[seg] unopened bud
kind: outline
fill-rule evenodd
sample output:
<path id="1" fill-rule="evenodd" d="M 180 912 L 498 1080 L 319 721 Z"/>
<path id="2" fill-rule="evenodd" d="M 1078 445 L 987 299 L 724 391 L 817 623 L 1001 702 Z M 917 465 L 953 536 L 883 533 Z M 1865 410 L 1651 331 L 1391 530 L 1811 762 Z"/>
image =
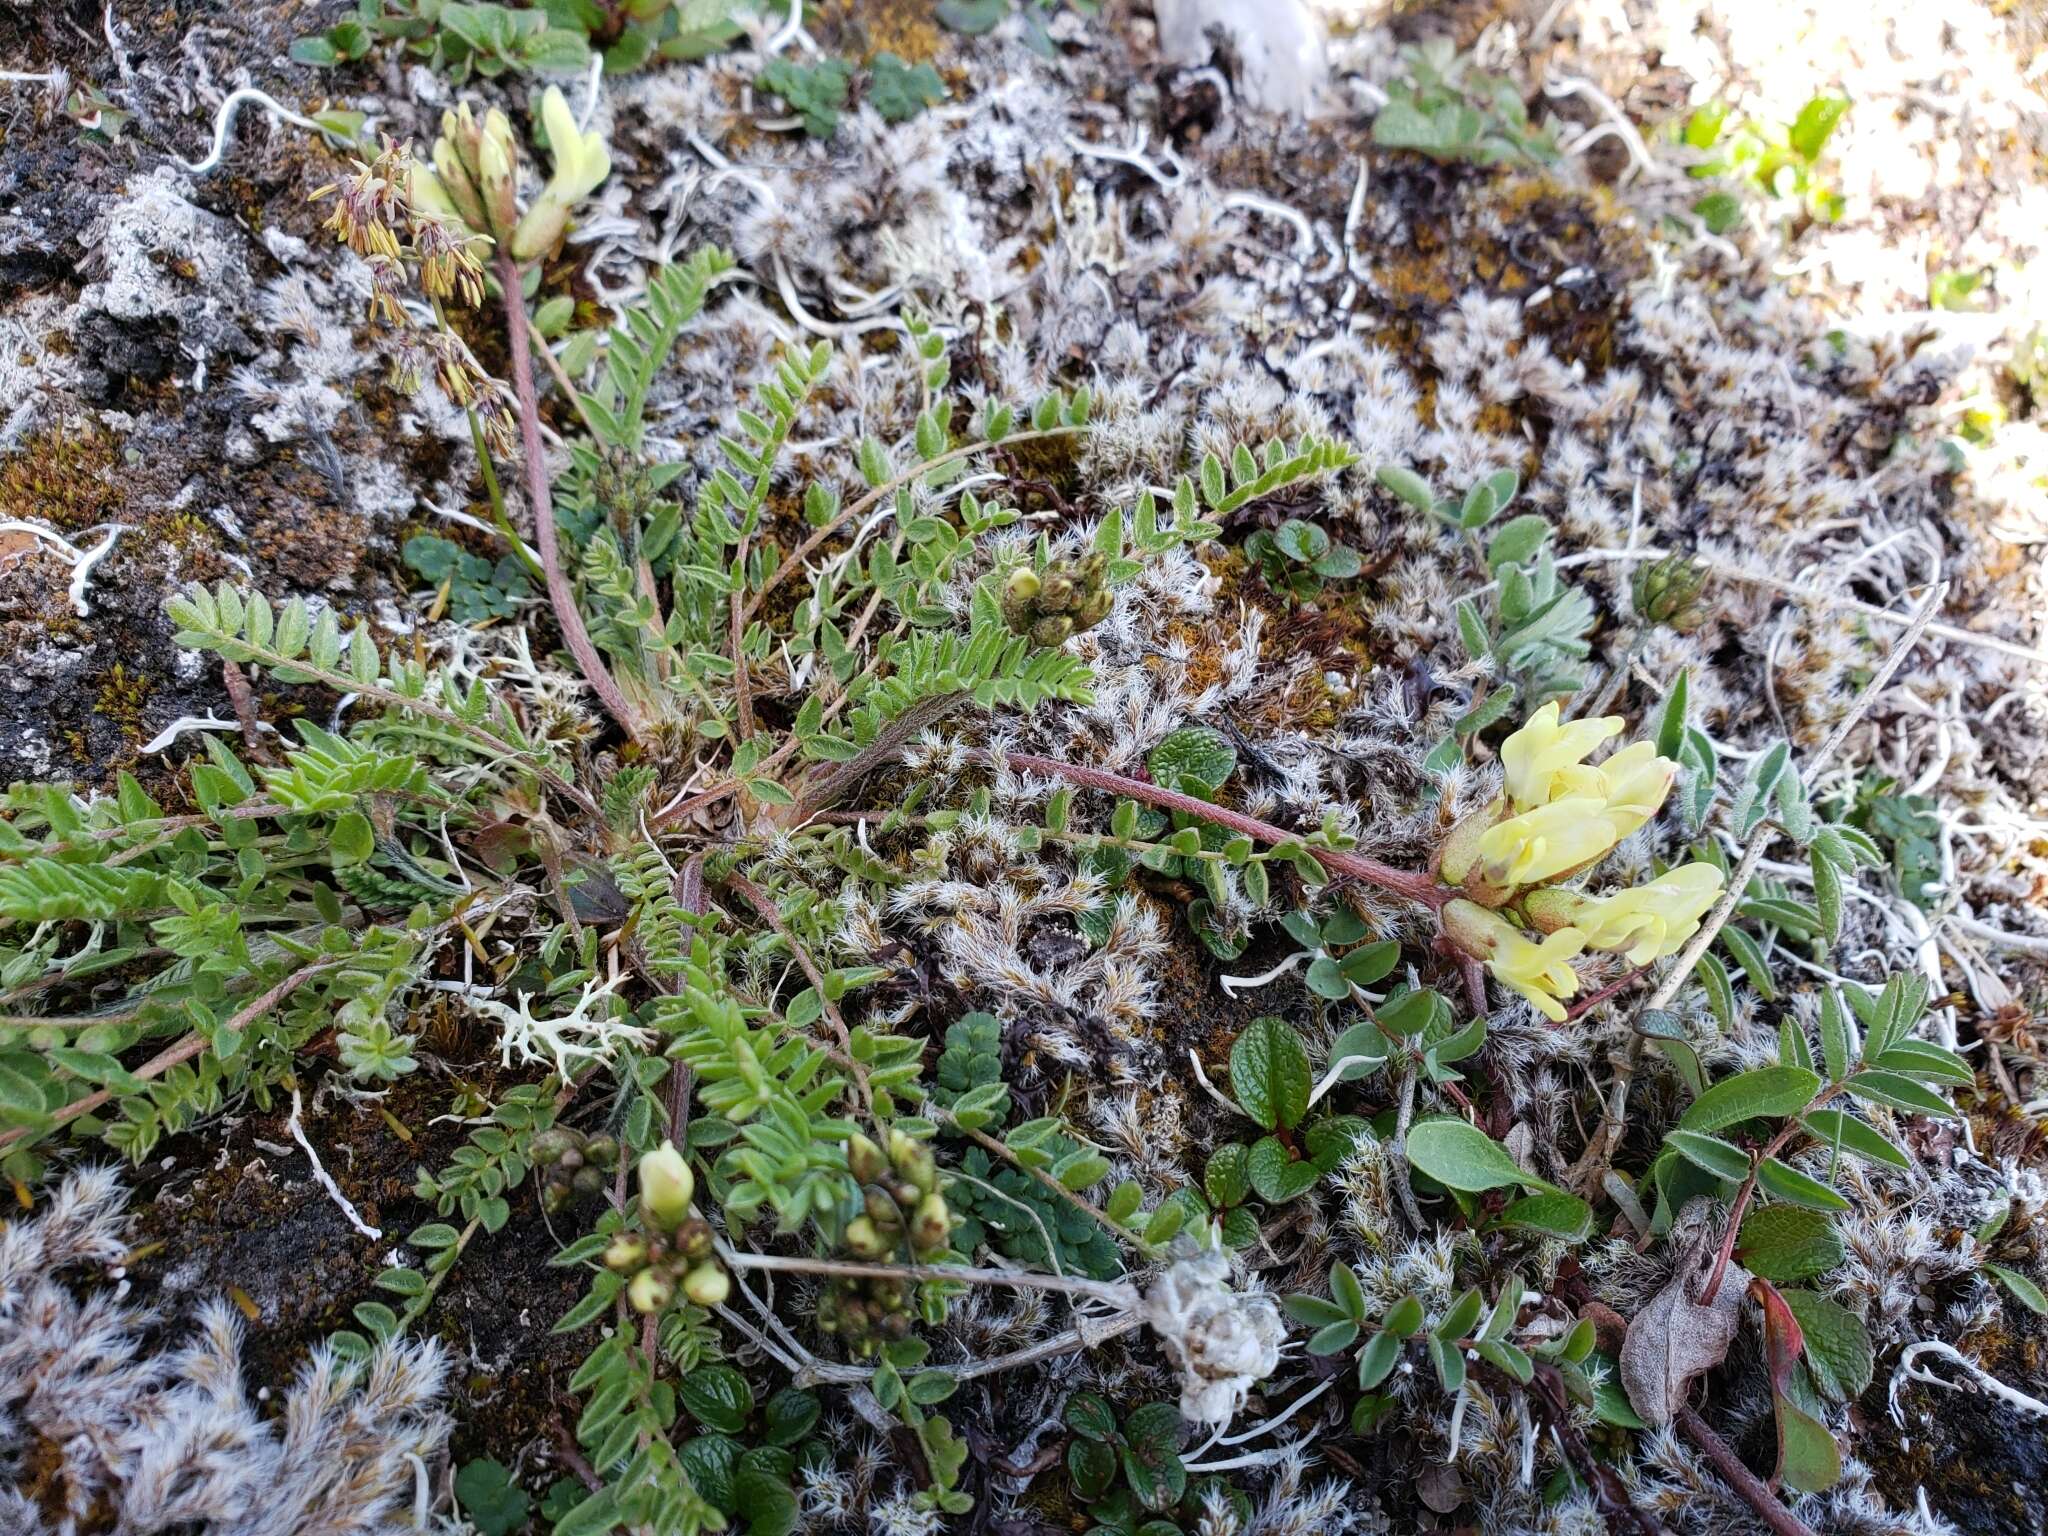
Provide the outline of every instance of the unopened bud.
<path id="1" fill-rule="evenodd" d="M 652 1314 L 664 1310 L 674 1299 L 675 1286 L 668 1275 L 655 1268 L 646 1268 L 634 1275 L 628 1286 L 629 1304 L 641 1314 Z"/>
<path id="2" fill-rule="evenodd" d="M 889 1244 L 871 1219 L 863 1215 L 848 1223 L 845 1233 L 845 1242 L 848 1249 L 860 1258 L 869 1259 L 881 1258 L 888 1252 Z"/>
<path id="3" fill-rule="evenodd" d="M 910 1225 L 910 1236 L 914 1247 L 921 1252 L 937 1249 L 945 1245 L 951 1230 L 950 1212 L 942 1195 L 935 1192 L 925 1196 L 918 1207 Z"/>
<path id="4" fill-rule="evenodd" d="M 660 1227 L 673 1231 L 687 1218 L 694 1191 L 694 1177 L 685 1158 L 671 1141 L 664 1141 L 661 1147 L 641 1158 L 638 1167 L 643 1214 Z"/>
<path id="5" fill-rule="evenodd" d="M 1034 645 L 1047 649 L 1063 644 L 1073 633 L 1074 627 L 1072 619 L 1064 614 L 1048 614 L 1034 621 L 1029 630 L 1029 637 Z"/>
<path id="6" fill-rule="evenodd" d="M 1544 887 L 1528 893 L 1520 905 L 1530 926 L 1546 934 L 1553 933 L 1572 924 L 1575 911 L 1583 904 L 1584 898 L 1577 893 L 1553 887 Z"/>
<path id="7" fill-rule="evenodd" d="M 690 1270 L 683 1280 L 683 1291 L 688 1300 L 701 1307 L 714 1308 L 723 1304 L 731 1293 L 731 1282 L 726 1273 L 714 1263 L 703 1263 Z"/>
<path id="8" fill-rule="evenodd" d="M 856 1133 L 848 1141 L 846 1150 L 849 1170 L 856 1181 L 863 1185 L 875 1183 L 886 1174 L 888 1166 L 883 1150 L 873 1141 L 863 1134 Z"/>
<path id="9" fill-rule="evenodd" d="M 545 1167 L 563 1162 L 581 1146 L 581 1138 L 575 1131 L 564 1127 L 552 1127 L 534 1135 L 529 1142 L 529 1156 L 534 1164 Z"/>
<path id="10" fill-rule="evenodd" d="M 1674 554 L 1658 560 L 1638 565 L 1632 579 L 1633 606 L 1638 616 L 1647 622 L 1662 624 L 1682 633 L 1697 628 L 1705 617 L 1695 604 L 1709 572 L 1706 566 L 1686 555 Z"/>
<path id="11" fill-rule="evenodd" d="M 715 1241 L 710 1226 L 700 1218 L 692 1218 L 682 1224 L 675 1233 L 674 1247 L 685 1259 L 694 1263 L 708 1258 L 715 1249 Z"/>
<path id="12" fill-rule="evenodd" d="M 603 1262 L 607 1268 L 617 1273 L 632 1274 L 645 1267 L 649 1252 L 646 1242 L 636 1237 L 622 1235 L 613 1240 L 603 1253 Z"/>
<path id="13" fill-rule="evenodd" d="M 1494 825 L 1504 807 L 1504 800 L 1497 799 L 1487 806 L 1464 817 L 1455 824 L 1441 846 L 1438 859 L 1438 871 L 1443 880 L 1451 884 L 1462 884 L 1478 860 L 1480 841 L 1486 831 Z"/>

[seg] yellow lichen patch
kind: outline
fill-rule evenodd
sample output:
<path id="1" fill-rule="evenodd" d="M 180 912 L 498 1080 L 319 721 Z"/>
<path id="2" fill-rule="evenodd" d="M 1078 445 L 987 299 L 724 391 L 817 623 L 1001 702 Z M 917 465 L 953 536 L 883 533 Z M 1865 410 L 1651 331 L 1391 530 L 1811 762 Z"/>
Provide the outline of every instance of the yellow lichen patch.
<path id="1" fill-rule="evenodd" d="M 815 13 L 820 30 L 844 49 L 857 53 L 865 60 L 885 51 L 912 63 L 931 60 L 943 49 L 947 35 L 934 21 L 930 0 L 830 0 Z"/>

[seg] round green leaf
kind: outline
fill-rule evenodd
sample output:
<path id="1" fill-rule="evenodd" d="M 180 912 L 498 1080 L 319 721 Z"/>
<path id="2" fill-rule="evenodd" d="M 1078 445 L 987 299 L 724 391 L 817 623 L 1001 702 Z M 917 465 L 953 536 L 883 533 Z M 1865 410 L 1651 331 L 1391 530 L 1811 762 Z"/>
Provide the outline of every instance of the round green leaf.
<path id="1" fill-rule="evenodd" d="M 1297 1034 L 1284 1020 L 1268 1016 L 1256 1020 L 1239 1035 L 1231 1051 L 1231 1086 L 1241 1108 L 1267 1130 L 1297 1126 L 1306 1112 L 1313 1083 L 1308 1055 Z"/>
<path id="2" fill-rule="evenodd" d="M 1275 1204 L 1284 1203 L 1305 1194 L 1321 1175 L 1313 1163 L 1294 1159 L 1276 1138 L 1266 1137 L 1255 1143 L 1250 1152 L 1248 1170 L 1252 1187 L 1262 1199 Z"/>
<path id="3" fill-rule="evenodd" d="M 743 1429 L 754 1404 L 752 1392 L 744 1376 L 734 1368 L 718 1364 L 703 1365 L 683 1377 L 678 1390 L 683 1404 L 694 1417 L 709 1428 L 728 1434 L 737 1434 Z"/>

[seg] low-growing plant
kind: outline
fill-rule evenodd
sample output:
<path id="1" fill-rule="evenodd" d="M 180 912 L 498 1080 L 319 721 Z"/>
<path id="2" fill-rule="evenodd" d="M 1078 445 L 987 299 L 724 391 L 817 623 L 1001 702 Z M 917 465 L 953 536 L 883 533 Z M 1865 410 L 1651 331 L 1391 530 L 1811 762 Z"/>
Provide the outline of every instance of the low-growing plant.
<path id="1" fill-rule="evenodd" d="M 1677 143 L 1690 154 L 1689 175 L 1695 178 L 1722 180 L 1733 185 L 1704 194 L 1693 203 L 1693 212 L 1711 233 L 1724 234 L 1741 224 L 1745 207 L 1741 191 L 1793 203 L 1806 218 L 1825 223 L 1838 221 L 1845 208 L 1844 196 L 1828 182 L 1822 161 L 1828 141 L 1851 105 L 1847 97 L 1818 94 L 1808 100 L 1790 124 L 1767 124 L 1735 116 L 1727 104 L 1716 101 L 1700 106 L 1672 130 Z"/>
<path id="2" fill-rule="evenodd" d="M 1387 83 L 1387 100 L 1373 119 L 1373 142 L 1385 148 L 1414 150 L 1441 160 L 1469 160 L 1482 164 L 1519 163 L 1550 165 L 1559 158 L 1554 127 L 1531 125 L 1519 85 L 1510 78 L 1475 68 L 1469 54 L 1460 54 L 1451 39 L 1440 37 L 1401 47 L 1401 72 Z"/>

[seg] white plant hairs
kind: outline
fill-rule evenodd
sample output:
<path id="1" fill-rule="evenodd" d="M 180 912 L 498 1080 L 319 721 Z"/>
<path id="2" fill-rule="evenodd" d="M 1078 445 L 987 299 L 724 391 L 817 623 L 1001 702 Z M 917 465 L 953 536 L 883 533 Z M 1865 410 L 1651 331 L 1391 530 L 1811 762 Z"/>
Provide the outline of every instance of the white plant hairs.
<path id="1" fill-rule="evenodd" d="M 451 1422 L 439 1406 L 446 1364 L 437 1342 L 400 1340 L 381 1347 L 359 1368 L 318 1345 L 269 1416 L 260 1411 L 242 1376 L 240 1319 L 225 1301 L 208 1302 L 189 1331 L 172 1329 L 155 1312 L 126 1304 L 117 1288 L 89 1288 L 128 1253 L 124 1192 L 111 1167 L 75 1171 L 58 1186 L 43 1209 L 0 1230 L 0 1536 L 61 1536 L 110 1528 L 126 1535 L 203 1530 L 210 1536 L 380 1536 L 426 1529 L 431 1469 L 443 1454 Z"/>

